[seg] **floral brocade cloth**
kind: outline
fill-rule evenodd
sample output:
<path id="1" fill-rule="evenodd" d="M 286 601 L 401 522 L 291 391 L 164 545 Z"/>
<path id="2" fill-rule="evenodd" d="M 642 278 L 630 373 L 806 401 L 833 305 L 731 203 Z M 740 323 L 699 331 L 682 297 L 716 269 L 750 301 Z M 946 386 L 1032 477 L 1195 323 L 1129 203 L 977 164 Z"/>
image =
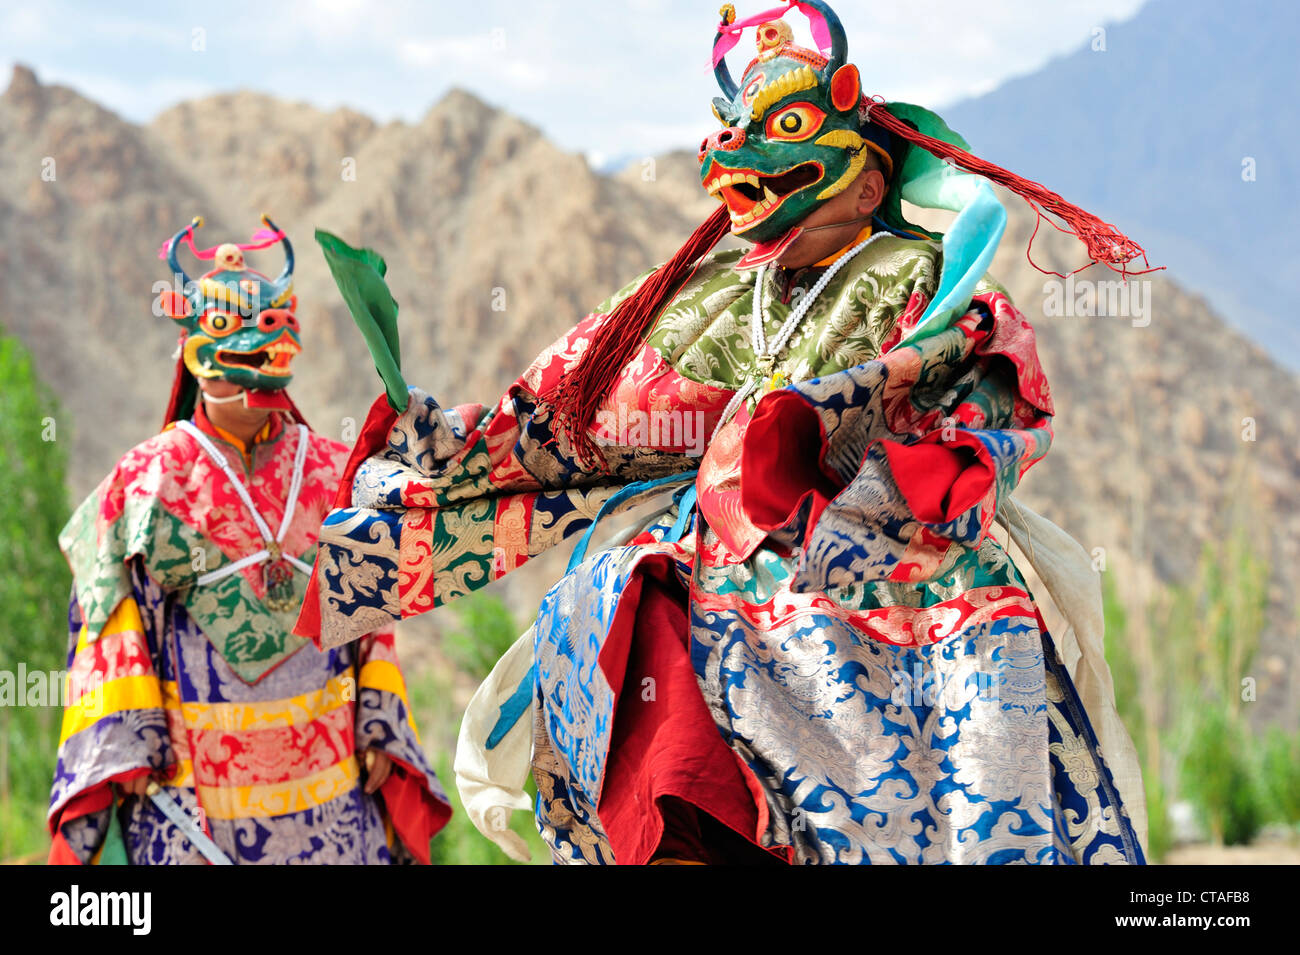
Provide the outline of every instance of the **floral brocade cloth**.
<path id="1" fill-rule="evenodd" d="M 634 506 L 663 489 L 691 490 L 624 542 L 581 560 L 544 598 L 536 622 L 532 714 L 538 825 L 558 863 L 649 862 L 670 823 L 669 796 L 693 804 L 753 848 L 796 863 L 1141 863 L 1142 851 L 1086 714 L 1020 573 L 989 530 L 1000 505 L 1050 445 L 1052 404 L 1030 327 L 996 284 L 982 283 L 965 315 L 944 331 L 911 341 L 907 336 L 936 292 L 941 254 L 933 244 L 889 237 L 867 247 L 829 283 L 777 361 L 775 382 L 722 423 L 722 412 L 755 367 L 749 334 L 756 274 L 732 269 L 739 252 L 709 256 L 664 312 L 642 350 L 625 366 L 592 425 L 607 466 L 583 466 L 540 400 L 581 356 L 594 330 L 634 282 L 544 352 L 497 405 L 445 408 L 417 389 L 356 471 L 350 506 L 334 509 L 322 529 L 313 586 L 317 600 L 298 629 L 330 647 L 478 588 L 589 525 L 600 513 Z M 817 271 L 787 278 L 768 275 L 766 335 L 773 337 Z M 689 737 L 699 745 L 675 751 L 664 739 Z"/>
<path id="2" fill-rule="evenodd" d="M 262 565 L 255 563 L 209 584 L 197 578 L 259 550 L 263 537 L 225 474 L 185 430 L 172 428 L 134 448 L 77 511 L 60 539 L 75 576 L 69 617 L 68 690 L 48 818 L 54 842 L 51 862 L 99 862 L 109 829 L 119 827 L 129 864 L 203 864 L 206 860 L 186 832 L 149 797 L 126 797 L 119 785 L 145 773 L 234 864 L 289 863 L 382 864 L 430 860 L 429 840 L 450 815 L 450 806 L 419 742 L 390 630 L 366 634 L 353 645 L 324 652 L 290 633 L 293 610 L 268 606 Z M 301 440 L 306 442 L 297 505 L 284 533 L 284 552 L 311 559 L 318 525 L 335 491 L 347 451 L 341 444 L 275 420 L 267 438 L 254 445 L 247 460 L 198 414 L 195 421 L 242 480 L 266 522 L 280 527 Z M 392 759 L 393 771 L 377 794 L 365 794 L 365 753 L 374 748 Z M 295 594 L 305 591 L 306 576 L 294 571 Z"/>

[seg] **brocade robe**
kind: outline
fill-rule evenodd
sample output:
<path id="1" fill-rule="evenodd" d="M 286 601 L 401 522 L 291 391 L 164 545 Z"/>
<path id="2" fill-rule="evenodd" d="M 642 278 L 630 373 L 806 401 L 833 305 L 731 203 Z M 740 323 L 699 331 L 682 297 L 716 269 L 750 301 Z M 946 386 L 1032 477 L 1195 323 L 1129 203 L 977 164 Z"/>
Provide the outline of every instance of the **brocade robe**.
<path id="1" fill-rule="evenodd" d="M 530 715 L 508 732 L 531 732 L 538 826 L 558 863 L 640 863 L 685 852 L 709 861 L 776 860 L 805 863 L 1136 863 L 1143 852 L 1094 732 L 1024 580 L 990 528 L 1023 473 L 1049 449 L 1053 406 L 1029 326 L 997 285 L 984 281 L 965 315 L 944 331 L 907 339 L 937 289 L 941 252 L 934 244 L 889 236 L 866 246 L 828 285 L 775 363 L 789 385 L 756 395 L 714 434 L 722 411 L 755 367 L 750 337 L 756 273 L 734 271 L 737 251 L 711 254 L 666 307 L 643 347 L 622 370 L 592 425 L 609 467 L 584 466 L 552 424 L 543 397 L 583 353 L 594 330 L 634 282 L 543 352 L 495 406 L 445 406 L 416 388 L 400 416 L 376 401 L 352 478 L 351 499 L 328 516 L 300 631 L 337 646 L 366 630 L 425 611 L 502 576 L 608 512 L 630 507 L 665 489 L 675 492 L 666 511 L 625 542 L 578 560 L 543 600 L 534 628 Z M 766 337 L 772 339 L 817 272 L 809 272 L 793 295 L 768 273 Z"/>
<path id="2" fill-rule="evenodd" d="M 148 797 L 121 797 L 114 784 L 149 773 L 186 814 L 187 824 L 203 830 L 233 863 L 387 863 L 429 860 L 429 840 L 449 817 L 450 807 L 418 740 L 390 630 L 366 634 L 353 645 L 323 652 L 289 632 L 307 579 L 294 570 L 292 607 L 268 607 L 262 565 L 255 564 L 206 584 L 197 578 L 260 550 L 263 536 L 226 475 L 184 429 L 173 426 L 133 449 L 78 509 L 60 537 L 75 578 L 70 612 L 69 687 L 48 818 L 54 841 L 51 862 L 96 862 L 115 811 L 130 864 L 204 863 L 188 834 Z M 348 451 L 342 444 L 299 428 L 277 412 L 246 457 L 235 439 L 211 425 L 200 407 L 194 420 L 239 477 L 269 527 L 281 527 L 301 437 L 307 441 L 297 502 L 283 540 L 283 552 L 311 562 L 318 526 L 334 494 Z M 363 755 L 370 747 L 390 755 L 394 769 L 377 794 L 364 793 Z"/>

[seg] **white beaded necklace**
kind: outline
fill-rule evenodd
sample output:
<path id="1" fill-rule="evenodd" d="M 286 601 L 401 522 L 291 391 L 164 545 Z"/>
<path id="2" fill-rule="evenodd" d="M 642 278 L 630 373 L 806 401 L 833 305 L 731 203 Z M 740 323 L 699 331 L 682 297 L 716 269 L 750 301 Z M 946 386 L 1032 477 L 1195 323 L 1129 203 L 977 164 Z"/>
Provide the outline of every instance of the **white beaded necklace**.
<path id="1" fill-rule="evenodd" d="M 741 402 L 748 398 L 765 378 L 771 391 L 778 377 L 772 372 L 775 362 L 818 298 L 843 265 L 874 241 L 888 233 L 882 229 L 846 251 L 827 268 L 808 292 L 792 310 L 774 338 L 769 342 L 765 333 L 766 309 L 763 300 L 763 288 L 767 265 L 759 266 L 756 271 L 751 326 L 751 341 L 755 358 L 753 372 L 732 396 L 710 438 L 711 442 L 740 406 Z"/>

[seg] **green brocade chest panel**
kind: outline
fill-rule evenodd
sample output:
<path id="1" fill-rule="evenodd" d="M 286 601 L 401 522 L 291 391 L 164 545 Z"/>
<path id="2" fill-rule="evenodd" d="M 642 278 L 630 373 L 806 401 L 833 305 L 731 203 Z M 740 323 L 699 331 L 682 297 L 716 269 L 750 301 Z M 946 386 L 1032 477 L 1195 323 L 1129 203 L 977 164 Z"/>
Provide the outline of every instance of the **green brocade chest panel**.
<path id="1" fill-rule="evenodd" d="M 844 265 L 821 292 L 773 364 L 789 381 L 802 381 L 854 367 L 877 357 L 914 292 L 928 300 L 935 294 L 940 268 L 940 251 L 930 243 L 887 236 L 872 243 Z M 736 272 L 733 266 L 742 253 L 736 249 L 707 256 L 693 277 L 665 309 L 648 341 L 678 373 L 694 381 L 735 390 L 754 372 L 755 356 L 751 337 L 756 271 Z M 821 269 L 807 269 L 798 274 L 783 300 L 784 283 L 772 268 L 764 275 L 765 334 L 773 341 L 792 311 L 821 275 Z M 636 287 L 636 282 L 607 303 L 610 308 Z"/>
<path id="2" fill-rule="evenodd" d="M 100 506 L 99 494 L 92 494 L 77 510 L 60 539 L 73 567 L 78 602 L 85 622 L 96 636 L 120 601 L 133 595 L 126 561 L 139 556 L 151 580 L 180 603 L 216 651 L 240 679 L 251 684 L 310 641 L 291 634 L 308 579 L 298 572 L 293 573 L 294 610 L 273 610 L 260 598 L 243 571 L 199 586 L 198 578 L 231 562 L 211 539 L 167 510 L 157 497 L 128 495 L 123 513 L 107 527 L 99 527 L 95 518 Z M 314 563 L 315 545 L 299 556 L 305 563 Z"/>
<path id="3" fill-rule="evenodd" d="M 232 573 L 218 580 L 199 585 L 200 574 L 216 570 L 230 563 L 216 544 L 166 510 L 157 500 L 140 503 L 143 511 L 128 524 L 142 536 L 128 543 L 124 552 L 141 554 L 149 574 L 167 594 L 173 594 L 219 655 L 244 682 L 252 683 L 310 641 L 292 634 L 298 608 L 305 594 L 307 577 L 295 571 L 291 580 L 294 610 L 274 610 L 257 594 L 244 571 Z M 315 546 L 299 557 L 306 563 L 314 563 Z"/>
<path id="4" fill-rule="evenodd" d="M 218 653 L 243 681 L 251 684 L 310 641 L 291 633 L 306 591 L 307 577 L 295 571 L 290 582 L 293 591 L 292 610 L 272 609 L 256 595 L 243 573 L 236 573 L 204 586 L 192 586 L 181 592 L 180 598 L 190 616 L 201 628 Z M 301 558 L 308 563 L 314 563 L 315 547 Z"/>

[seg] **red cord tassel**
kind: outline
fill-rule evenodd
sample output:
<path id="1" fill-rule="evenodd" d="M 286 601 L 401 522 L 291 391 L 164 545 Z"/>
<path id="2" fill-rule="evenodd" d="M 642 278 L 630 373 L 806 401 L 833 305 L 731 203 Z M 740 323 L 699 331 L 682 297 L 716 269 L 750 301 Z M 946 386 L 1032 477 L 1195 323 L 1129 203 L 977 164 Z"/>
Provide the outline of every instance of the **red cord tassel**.
<path id="1" fill-rule="evenodd" d="M 944 141 L 925 135 L 889 112 L 881 101 L 871 100 L 868 117 L 871 122 L 953 164 L 1001 185 L 1023 198 L 1035 211 L 1038 218 L 1029 243 L 1029 249 L 1044 218 L 1060 231 L 1075 235 L 1084 243 L 1091 261 L 1074 273 L 1100 262 L 1125 277 L 1159 270 L 1164 267 L 1150 267 L 1143 248 L 1112 225 L 1068 202 L 1056 193 L 1035 182 L 1027 180 Z M 1067 277 L 1061 273 L 1045 270 L 1034 263 L 1027 248 L 1026 255 L 1031 265 L 1041 273 Z M 1140 270 L 1128 270 L 1127 264 L 1139 258 L 1146 267 Z M 1067 224 L 1064 229 L 1044 214 L 1050 213 Z"/>
<path id="2" fill-rule="evenodd" d="M 162 426 L 164 429 L 179 416 L 179 405 L 186 382 L 189 374 L 182 355 L 178 354 L 176 367 L 171 390 Z M 181 334 L 178 344 L 178 352 L 183 351 L 185 336 Z"/>
<path id="3" fill-rule="evenodd" d="M 648 277 L 634 293 L 618 305 L 600 324 L 575 369 L 561 379 L 553 391 L 543 397 L 552 410 L 554 432 L 566 436 L 583 464 L 606 468 L 605 461 L 587 431 L 599 407 L 620 373 L 653 328 L 661 311 L 674 293 L 695 273 L 701 259 L 731 230 L 727 206 L 721 206 L 697 229 L 673 257 Z"/>

